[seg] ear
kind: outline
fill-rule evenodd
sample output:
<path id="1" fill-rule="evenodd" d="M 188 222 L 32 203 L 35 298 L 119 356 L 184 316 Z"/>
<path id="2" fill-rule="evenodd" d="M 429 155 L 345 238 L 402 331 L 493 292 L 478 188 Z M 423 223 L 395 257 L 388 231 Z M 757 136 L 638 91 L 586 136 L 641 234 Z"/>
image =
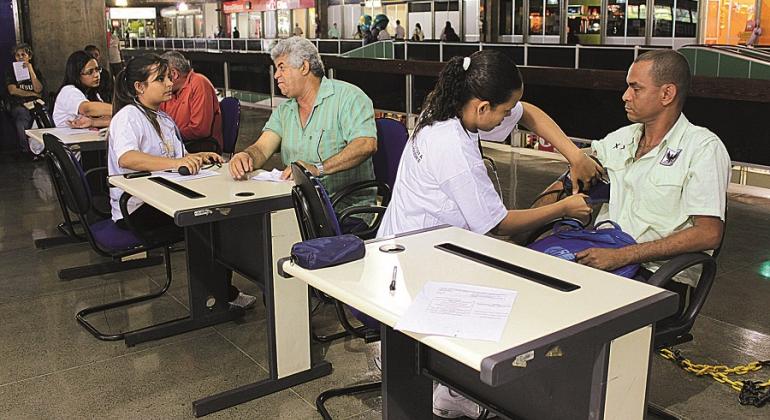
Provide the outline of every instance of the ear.
<path id="1" fill-rule="evenodd" d="M 134 84 L 134 89 L 138 96 L 139 93 L 140 95 L 140 92 L 143 92 L 143 82 L 137 81 L 135 81 Z"/>
<path id="2" fill-rule="evenodd" d="M 302 75 L 305 76 L 309 74 L 310 72 L 310 65 L 308 61 L 303 61 L 303 63 L 300 69 Z"/>
<path id="3" fill-rule="evenodd" d="M 678 94 L 676 84 L 664 84 L 661 88 L 661 93 L 660 98 L 661 102 L 664 106 L 668 106 L 676 101 L 677 95 Z"/>
<path id="4" fill-rule="evenodd" d="M 481 115 L 490 111 L 491 111 L 492 107 L 490 102 L 488 101 L 479 101 L 476 107 L 477 109 L 477 115 Z"/>

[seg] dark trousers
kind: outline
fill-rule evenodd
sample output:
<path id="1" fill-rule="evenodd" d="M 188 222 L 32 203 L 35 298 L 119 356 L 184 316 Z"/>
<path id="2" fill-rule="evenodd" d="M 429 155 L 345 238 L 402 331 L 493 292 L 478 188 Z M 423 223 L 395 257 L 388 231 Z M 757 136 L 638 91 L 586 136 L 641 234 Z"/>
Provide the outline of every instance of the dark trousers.
<path id="1" fill-rule="evenodd" d="M 138 232 L 140 237 L 143 230 L 149 232 L 159 229 L 179 229 L 180 236 L 183 236 L 182 228 L 176 226 L 172 218 L 164 213 L 149 205 L 141 204 L 135 211 L 131 213 L 131 224 L 141 232 Z M 240 292 L 238 288 L 232 285 L 232 271 L 228 271 L 227 278 L 229 289 L 228 301 L 234 301 Z M 131 230 L 123 218 L 115 223 L 122 229 Z"/>
<path id="2" fill-rule="evenodd" d="M 30 152 L 28 140 L 25 130 L 32 128 L 33 118 L 29 110 L 20 105 L 15 105 L 11 110 L 12 118 L 13 116 L 17 137 L 17 144 L 21 152 L 26 153 Z"/>

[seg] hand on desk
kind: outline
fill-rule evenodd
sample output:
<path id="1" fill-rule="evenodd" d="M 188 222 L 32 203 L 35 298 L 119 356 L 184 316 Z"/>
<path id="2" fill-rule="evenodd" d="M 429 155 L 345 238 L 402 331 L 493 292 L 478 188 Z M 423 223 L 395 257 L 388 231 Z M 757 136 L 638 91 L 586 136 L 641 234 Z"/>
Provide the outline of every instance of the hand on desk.
<path id="1" fill-rule="evenodd" d="M 248 153 L 244 152 L 240 152 L 233 155 L 229 163 L 229 171 L 232 177 L 237 180 L 247 179 L 246 175 L 254 170 L 254 167 L 252 158 Z"/>
<path id="2" fill-rule="evenodd" d="M 176 160 L 176 170 L 179 171 L 182 166 L 186 167 L 190 175 L 193 175 L 199 172 L 202 166 L 207 163 L 221 163 L 222 159 L 220 155 L 212 152 L 202 152 L 190 154 Z"/>
<path id="3" fill-rule="evenodd" d="M 89 116 L 79 115 L 76 119 L 67 121 L 67 125 L 71 128 L 87 128 L 93 126 L 93 121 Z"/>

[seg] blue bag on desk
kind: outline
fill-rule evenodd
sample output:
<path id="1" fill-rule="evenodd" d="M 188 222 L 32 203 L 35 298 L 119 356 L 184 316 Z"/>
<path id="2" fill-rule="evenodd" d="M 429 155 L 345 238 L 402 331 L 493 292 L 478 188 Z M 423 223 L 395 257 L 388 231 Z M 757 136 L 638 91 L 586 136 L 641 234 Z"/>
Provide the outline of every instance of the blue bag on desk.
<path id="1" fill-rule="evenodd" d="M 534 242 L 526 247 L 531 249 L 574 262 L 576 258 L 575 254 L 589 248 L 619 248 L 636 244 L 635 240 L 628 234 L 622 231 L 617 224 L 609 220 L 597 223 L 593 229 L 583 228 L 579 223 L 569 220 L 557 222 L 554 226 L 553 234 Z M 623 277 L 633 278 L 639 269 L 639 264 L 631 264 L 612 271 L 612 273 Z M 612 224 L 611 228 L 598 229 L 602 224 Z"/>
<path id="2" fill-rule="evenodd" d="M 297 243 L 292 246 L 291 255 L 292 261 L 301 267 L 307 269 L 318 269 L 342 264 L 363 258 L 365 254 L 365 248 L 363 240 L 351 234 L 337 236 L 316 238 Z"/>

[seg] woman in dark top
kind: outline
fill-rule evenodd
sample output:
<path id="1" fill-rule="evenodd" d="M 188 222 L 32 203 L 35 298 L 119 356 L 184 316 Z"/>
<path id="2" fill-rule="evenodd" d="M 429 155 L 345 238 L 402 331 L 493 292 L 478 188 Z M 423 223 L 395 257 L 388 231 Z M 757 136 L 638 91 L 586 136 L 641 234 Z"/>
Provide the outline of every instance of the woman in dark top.
<path id="1" fill-rule="evenodd" d="M 29 77 L 18 81 L 13 66 L 9 69 L 6 75 L 5 82 L 6 88 L 9 95 L 12 115 L 16 126 L 17 142 L 20 151 L 25 154 L 30 153 L 29 143 L 26 135 L 24 131 L 31 128 L 33 120 L 33 115 L 25 105 L 31 106 L 35 100 L 42 98 L 45 87 L 45 83 L 40 71 L 35 68 L 32 62 L 32 51 L 30 45 L 22 43 L 16 46 L 13 51 L 15 61 L 23 63 L 23 67 L 28 71 Z"/>

